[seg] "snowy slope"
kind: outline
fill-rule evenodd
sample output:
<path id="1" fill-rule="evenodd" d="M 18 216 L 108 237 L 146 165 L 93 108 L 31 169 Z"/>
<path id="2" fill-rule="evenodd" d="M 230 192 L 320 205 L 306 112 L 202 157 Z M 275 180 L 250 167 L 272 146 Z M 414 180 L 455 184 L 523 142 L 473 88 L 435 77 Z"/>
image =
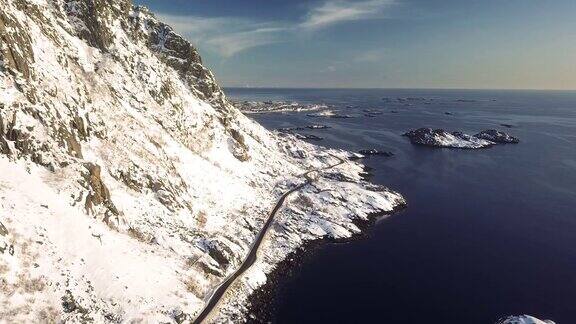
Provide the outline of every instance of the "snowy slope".
<path id="1" fill-rule="evenodd" d="M 0 322 L 70 321 L 118 322 L 134 320 L 178 322 L 194 319 L 215 287 L 238 267 L 279 196 L 301 181 L 303 172 L 334 163 L 337 157 L 348 158 L 348 152 L 328 150 L 303 143 L 290 135 L 270 133 L 231 106 L 209 70 L 205 68 L 195 48 L 143 8 L 134 7 L 129 0 L 0 0 L 0 203 Z M 266 273 L 305 241 L 328 237 L 345 238 L 360 232 L 354 223 L 377 211 L 391 211 L 405 203 L 399 194 L 367 184 L 359 177 L 362 167 L 352 161 L 319 175 L 317 182 L 290 198 L 263 245 L 262 256 L 235 287 L 235 298 L 224 298 L 214 321 L 241 321 L 247 296 L 266 280 Z"/>

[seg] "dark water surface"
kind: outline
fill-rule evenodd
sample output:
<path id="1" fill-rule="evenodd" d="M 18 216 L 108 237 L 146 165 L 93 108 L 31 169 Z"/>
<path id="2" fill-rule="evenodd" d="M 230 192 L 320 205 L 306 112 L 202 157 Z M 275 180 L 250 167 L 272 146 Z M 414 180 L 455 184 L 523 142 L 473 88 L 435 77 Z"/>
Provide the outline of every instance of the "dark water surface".
<path id="1" fill-rule="evenodd" d="M 334 128 L 307 132 L 326 138 L 317 144 L 356 151 L 370 147 L 395 153 L 393 158 L 372 157 L 363 162 L 374 169 L 373 182 L 385 185 L 403 194 L 409 203 L 408 209 L 378 223 L 366 238 L 346 244 L 326 244 L 302 265 L 295 275 L 281 281 L 271 306 L 276 323 L 493 323 L 500 317 L 515 314 L 529 314 L 561 324 L 576 323 L 576 92 L 411 90 L 283 90 L 227 89 L 228 96 L 238 99 L 267 100 L 294 100 L 304 103 L 324 103 L 338 105 L 343 112 L 358 115 L 350 119 L 328 119 L 307 117 L 305 113 L 250 115 L 270 129 L 321 123 Z M 420 147 L 411 145 L 401 133 L 420 127 L 444 128 L 472 133 L 491 128 L 504 130 L 521 139 L 521 143 L 471 151 Z M 362 109 L 378 109 L 384 114 L 371 118 L 365 117 Z M 416 99 L 399 102 L 398 97 Z M 509 130 L 501 123 L 514 125 Z"/>

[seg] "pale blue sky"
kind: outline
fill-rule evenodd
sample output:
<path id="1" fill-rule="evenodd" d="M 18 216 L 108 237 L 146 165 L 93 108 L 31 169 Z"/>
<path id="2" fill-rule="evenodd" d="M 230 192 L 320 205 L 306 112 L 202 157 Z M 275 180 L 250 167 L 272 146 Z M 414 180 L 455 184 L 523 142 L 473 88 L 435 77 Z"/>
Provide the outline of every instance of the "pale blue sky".
<path id="1" fill-rule="evenodd" d="M 522 89 L 576 89 L 576 0 L 322 0 L 318 1 L 278 0 L 136 0 L 137 3 L 146 5 L 198 47 L 206 63 L 224 86 L 282 87 L 454 88 Z"/>

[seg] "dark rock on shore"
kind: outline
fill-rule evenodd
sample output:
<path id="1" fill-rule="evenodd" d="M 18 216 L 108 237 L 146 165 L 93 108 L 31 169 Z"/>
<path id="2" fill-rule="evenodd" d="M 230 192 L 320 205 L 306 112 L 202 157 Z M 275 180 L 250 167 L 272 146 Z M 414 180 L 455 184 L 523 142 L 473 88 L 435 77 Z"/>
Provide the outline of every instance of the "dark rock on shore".
<path id="1" fill-rule="evenodd" d="M 282 132 L 286 132 L 301 131 L 306 129 L 303 127 L 287 127 L 285 128 L 278 128 L 277 131 Z"/>
<path id="2" fill-rule="evenodd" d="M 337 114 L 335 115 L 330 117 L 330 118 L 341 119 L 345 119 L 352 118 L 355 116 L 345 114 L 341 115 L 342 114 Z"/>
<path id="3" fill-rule="evenodd" d="M 295 135 L 298 139 L 307 140 L 311 140 L 318 141 L 323 140 L 323 138 L 315 135 L 309 134 L 300 134 L 296 133 Z"/>
<path id="4" fill-rule="evenodd" d="M 277 131 L 282 132 L 287 132 L 302 131 L 306 129 L 314 130 L 327 129 L 331 128 L 330 126 L 318 124 L 314 124 L 312 125 L 297 127 L 292 127 L 278 128 Z"/>
<path id="5" fill-rule="evenodd" d="M 390 157 L 394 156 L 394 153 L 387 151 L 381 151 L 374 149 L 368 149 L 366 150 L 360 150 L 359 153 L 365 156 L 381 156 Z"/>
<path id="6" fill-rule="evenodd" d="M 306 126 L 306 128 L 311 129 L 328 129 L 332 127 L 325 125 L 315 124 L 313 125 Z"/>

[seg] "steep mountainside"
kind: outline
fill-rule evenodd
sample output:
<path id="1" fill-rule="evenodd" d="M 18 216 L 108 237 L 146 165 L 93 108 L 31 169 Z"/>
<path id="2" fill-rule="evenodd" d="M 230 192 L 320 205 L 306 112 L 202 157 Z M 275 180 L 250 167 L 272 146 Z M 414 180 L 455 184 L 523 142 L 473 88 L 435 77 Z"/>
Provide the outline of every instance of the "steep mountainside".
<path id="1" fill-rule="evenodd" d="M 133 6 L 129 0 L 0 0 L 0 321 L 17 322 L 59 321 L 84 322 L 116 322 L 136 320 L 171 322 L 191 321 L 200 313 L 215 288 L 240 265 L 278 198 L 303 180 L 302 174 L 311 169 L 323 168 L 349 156 L 347 152 L 323 149 L 301 142 L 291 135 L 270 133 L 231 106 L 209 70 L 205 68 L 195 48 L 144 8 Z M 360 180 L 361 165 L 348 162 L 315 175 L 316 181 L 290 196 L 262 245 L 256 264 L 231 287 L 233 294 L 226 295 L 209 321 L 243 321 L 247 296 L 266 280 L 266 273 L 306 241 L 325 237 L 344 238 L 360 232 L 354 222 L 366 219 L 371 212 L 390 211 L 404 203 L 402 196 Z"/>

